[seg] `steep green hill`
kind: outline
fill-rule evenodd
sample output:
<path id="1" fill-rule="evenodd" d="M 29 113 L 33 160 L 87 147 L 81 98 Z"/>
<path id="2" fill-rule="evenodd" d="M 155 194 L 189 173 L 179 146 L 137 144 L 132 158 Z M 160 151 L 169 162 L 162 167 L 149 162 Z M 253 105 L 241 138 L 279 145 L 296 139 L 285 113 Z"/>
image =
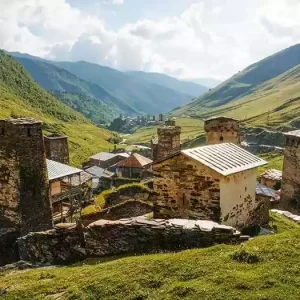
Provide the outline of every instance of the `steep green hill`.
<path id="1" fill-rule="evenodd" d="M 300 246 L 300 226 L 278 215 L 273 215 L 271 225 L 277 228 L 277 234 L 268 235 L 257 237 L 243 245 L 218 245 L 204 249 L 189 250 L 176 253 L 171 253 L 137 256 L 101 258 L 86 261 L 74 265 L 62 267 L 42 268 L 31 270 L 6 272 L 0 275 L 0 291 L 3 290 L 2 300 L 31 299 L 70 299 L 139 300 L 146 299 L 163 300 L 180 299 L 227 300 L 231 299 L 248 300 L 293 300 L 300 299 L 300 278 L 299 274 L 300 264 L 299 258 Z M 257 258 L 257 263 L 247 263 L 247 257 Z M 234 254 L 236 260 L 231 259 Z"/>
<path id="2" fill-rule="evenodd" d="M 248 67 L 235 75 L 209 92 L 190 103 L 173 112 L 174 115 L 186 114 L 200 116 L 215 109 L 221 111 L 226 104 L 238 105 L 238 101 L 241 99 L 255 98 L 255 94 L 257 90 L 261 90 L 261 86 L 265 83 L 283 74 L 299 64 L 300 64 L 300 44 L 297 44 L 262 60 Z M 275 86 L 269 85 L 269 94 L 271 94 L 279 89 Z M 264 103 L 264 105 L 274 107 L 273 103 Z M 268 95 L 266 91 L 264 95 Z M 289 98 L 293 98 L 292 94 Z"/>
<path id="3" fill-rule="evenodd" d="M 166 75 L 165 74 L 155 73 L 150 73 L 139 71 L 132 71 L 130 72 L 126 72 L 126 74 L 137 80 L 142 83 L 147 82 L 150 84 L 155 84 L 167 87 L 176 91 L 187 95 L 191 95 L 190 97 L 192 98 L 200 95 L 208 91 L 208 88 L 202 85 L 193 83 L 194 82 L 182 81 L 177 79 Z"/>
<path id="4" fill-rule="evenodd" d="M 90 155 L 98 151 L 111 149 L 113 145 L 107 141 L 114 137 L 111 132 L 98 128 L 90 123 L 85 117 L 62 103 L 38 86 L 20 64 L 13 58 L 0 51 L 0 118 L 5 118 L 23 116 L 29 116 L 44 121 L 44 128 L 45 132 L 57 132 L 69 136 L 71 157 L 72 163 L 78 165 Z"/>
<path id="5" fill-rule="evenodd" d="M 154 114 L 164 113 L 189 102 L 192 98 L 192 96 L 181 93 L 167 87 L 160 85 L 138 80 L 122 72 L 95 64 L 81 61 L 82 62 L 56 62 L 55 65 L 65 69 L 86 81 L 94 83 L 102 87 L 117 98 L 121 99 L 132 108 L 141 113 Z"/>
<path id="6" fill-rule="evenodd" d="M 94 109 L 97 105 L 97 110 L 111 111 L 114 113 L 109 115 L 105 118 L 110 120 L 112 116 L 116 117 L 120 112 L 132 114 L 136 112 L 125 103 L 119 99 L 111 95 L 101 87 L 94 83 L 88 82 L 81 79 L 64 69 L 56 66 L 50 62 L 43 60 L 34 59 L 30 56 L 26 56 L 27 58 L 16 56 L 16 59 L 22 64 L 32 77 L 40 86 L 49 91 L 55 91 L 73 94 L 80 94 L 92 98 L 97 99 L 99 103 L 99 107 L 95 101 L 93 104 Z M 88 102 L 84 105 L 89 111 L 93 107 L 88 108 Z M 106 104 L 110 107 L 105 108 Z"/>

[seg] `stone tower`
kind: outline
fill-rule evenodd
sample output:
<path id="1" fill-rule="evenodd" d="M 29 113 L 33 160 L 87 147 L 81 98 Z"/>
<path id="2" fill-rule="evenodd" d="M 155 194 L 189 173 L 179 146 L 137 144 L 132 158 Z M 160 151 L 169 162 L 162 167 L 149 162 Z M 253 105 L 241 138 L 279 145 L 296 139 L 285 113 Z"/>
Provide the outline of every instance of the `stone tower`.
<path id="1" fill-rule="evenodd" d="M 156 140 L 152 140 L 151 145 L 152 145 L 152 149 L 153 161 L 157 161 L 175 153 L 179 151 L 180 151 L 180 141 L 181 127 L 177 126 L 176 127 L 175 120 L 167 120 L 164 125 L 157 130 L 158 139 Z"/>
<path id="2" fill-rule="evenodd" d="M 282 185 L 280 203 L 280 207 L 285 210 L 295 213 L 300 213 L 300 130 L 289 132 L 285 134 L 286 141 L 284 153 L 284 161 L 282 179 Z"/>
<path id="3" fill-rule="evenodd" d="M 69 154 L 68 143 L 68 139 L 66 136 L 62 136 L 57 134 L 53 134 L 44 137 L 44 141 L 46 153 L 46 157 L 51 160 L 59 162 L 65 164 L 69 164 Z"/>
<path id="4" fill-rule="evenodd" d="M 46 230 L 52 228 L 52 209 L 50 200 L 45 152 L 42 131 L 42 122 L 27 118 L 0 120 L 0 228 L 13 227 L 18 228 L 23 236 L 29 232 Z"/>
<path id="5" fill-rule="evenodd" d="M 209 144 L 228 143 L 232 143 L 238 145 L 240 144 L 240 137 L 239 120 L 234 119 L 225 117 L 214 117 L 205 120 L 204 127 L 206 134 L 206 143 Z"/>

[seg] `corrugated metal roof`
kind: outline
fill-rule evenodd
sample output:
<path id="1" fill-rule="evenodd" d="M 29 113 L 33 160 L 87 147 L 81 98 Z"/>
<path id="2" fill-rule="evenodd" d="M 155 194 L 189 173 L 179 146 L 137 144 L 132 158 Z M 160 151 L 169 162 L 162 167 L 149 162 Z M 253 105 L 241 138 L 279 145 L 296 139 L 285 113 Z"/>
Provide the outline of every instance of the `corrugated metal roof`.
<path id="1" fill-rule="evenodd" d="M 109 178 L 113 176 L 114 174 L 114 173 L 97 166 L 92 166 L 94 167 L 91 167 L 85 170 L 88 173 L 92 175 L 100 178 L 103 177 Z"/>
<path id="2" fill-rule="evenodd" d="M 47 159 L 46 162 L 47 162 L 48 178 L 50 180 L 52 180 L 65 177 L 71 175 L 78 174 L 82 172 L 83 172 L 83 170 L 76 168 L 54 161 Z"/>
<path id="3" fill-rule="evenodd" d="M 193 159 L 202 163 L 208 167 L 225 176 L 246 170 L 258 167 L 267 164 L 266 161 L 256 156 L 236 145 L 231 143 L 223 143 L 221 144 L 209 145 L 180 151 L 185 155 Z"/>
<path id="4" fill-rule="evenodd" d="M 116 156 L 121 156 L 125 158 L 129 157 L 129 154 L 125 153 L 113 153 L 105 152 L 101 152 L 99 153 L 98 153 L 90 157 L 91 158 L 96 160 L 105 161 L 110 159 Z"/>
<path id="5" fill-rule="evenodd" d="M 269 169 L 267 170 L 260 176 L 267 179 L 281 181 L 282 179 L 282 171 L 274 169 Z"/>
<path id="6" fill-rule="evenodd" d="M 275 198 L 276 192 L 275 190 L 264 185 L 257 182 L 256 187 L 256 194 L 259 195 L 263 195 L 268 197 L 276 199 Z"/>

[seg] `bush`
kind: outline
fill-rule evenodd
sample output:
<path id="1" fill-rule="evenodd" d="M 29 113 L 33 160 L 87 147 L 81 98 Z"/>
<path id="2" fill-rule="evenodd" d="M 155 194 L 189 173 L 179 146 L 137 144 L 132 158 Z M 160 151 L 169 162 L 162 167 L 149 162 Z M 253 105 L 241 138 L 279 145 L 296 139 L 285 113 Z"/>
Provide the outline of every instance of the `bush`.
<path id="1" fill-rule="evenodd" d="M 243 263 L 253 264 L 262 261 L 262 258 L 257 254 L 249 252 L 244 249 L 243 245 L 240 245 L 242 246 L 231 255 L 232 260 Z"/>

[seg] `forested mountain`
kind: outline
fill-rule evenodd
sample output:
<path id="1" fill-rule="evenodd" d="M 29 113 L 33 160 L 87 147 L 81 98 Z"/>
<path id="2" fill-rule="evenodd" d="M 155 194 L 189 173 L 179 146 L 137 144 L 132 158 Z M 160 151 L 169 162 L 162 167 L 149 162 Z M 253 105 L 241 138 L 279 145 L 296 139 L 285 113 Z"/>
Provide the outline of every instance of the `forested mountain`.
<path id="1" fill-rule="evenodd" d="M 69 139 L 71 161 L 77 165 L 82 161 L 95 152 L 112 148 L 112 144 L 107 141 L 112 140 L 115 136 L 110 132 L 106 130 L 98 128 L 92 124 L 81 114 L 75 111 L 58 100 L 40 87 L 30 76 L 25 70 L 21 64 L 12 57 L 0 50 L 0 118 L 28 116 L 44 121 L 44 129 L 46 133 L 55 132 L 67 135 Z"/>
<path id="2" fill-rule="evenodd" d="M 94 83 L 102 87 L 117 98 L 121 99 L 128 105 L 140 113 L 153 114 L 157 114 L 167 112 L 181 105 L 188 103 L 193 97 L 192 95 L 184 94 L 168 87 L 139 80 L 125 73 L 106 67 L 82 61 L 80 62 L 55 62 L 55 65 L 65 69 L 86 81 Z"/>
<path id="3" fill-rule="evenodd" d="M 202 94 L 208 91 L 208 88 L 199 84 L 196 84 L 192 82 L 182 81 L 164 74 L 158 73 L 150 73 L 139 71 L 132 71 L 130 72 L 126 72 L 126 74 L 139 81 L 142 83 L 148 82 L 150 84 L 155 84 L 167 87 L 176 91 L 183 94 L 190 95 L 190 97 L 197 97 Z"/>
<path id="4" fill-rule="evenodd" d="M 95 100 L 90 108 L 87 103 L 85 106 L 88 111 L 95 109 L 110 112 L 106 117 L 103 113 L 104 118 L 102 121 L 109 119 L 116 116 L 121 113 L 133 114 L 137 113 L 134 110 L 119 99 L 111 95 L 101 87 L 96 84 L 82 80 L 73 74 L 64 69 L 54 65 L 50 62 L 43 60 L 38 60 L 32 57 L 26 58 L 17 56 L 16 58 L 26 69 L 40 86 L 49 91 L 54 91 L 85 96 L 85 98 L 91 98 L 97 99 L 99 104 Z M 90 120 L 95 121 L 95 118 Z M 82 101 L 84 98 L 81 97 Z"/>

